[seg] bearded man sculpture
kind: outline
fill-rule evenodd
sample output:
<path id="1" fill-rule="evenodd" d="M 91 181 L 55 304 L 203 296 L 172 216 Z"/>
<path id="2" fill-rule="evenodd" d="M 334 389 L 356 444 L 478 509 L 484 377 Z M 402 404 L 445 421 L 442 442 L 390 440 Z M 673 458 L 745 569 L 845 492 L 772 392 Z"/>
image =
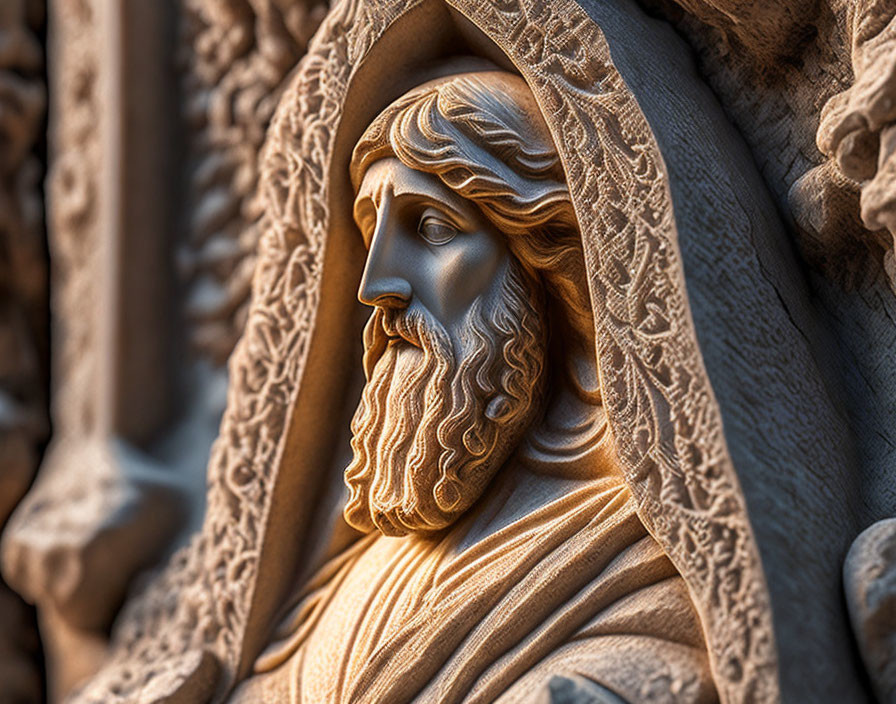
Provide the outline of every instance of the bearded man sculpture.
<path id="1" fill-rule="evenodd" d="M 366 386 L 352 424 L 354 458 L 344 475 L 350 494 L 343 516 L 364 535 L 304 585 L 250 678 L 235 692 L 234 701 L 368 702 L 555 701 L 705 702 L 717 700 L 700 625 L 682 578 L 637 517 L 634 502 L 618 468 L 602 403 L 594 350 L 594 328 L 579 234 L 559 158 L 531 93 L 522 78 L 501 70 L 455 75 L 420 86 L 391 104 L 368 128 L 355 149 L 350 170 L 357 194 L 353 214 L 369 251 L 358 297 L 374 309 L 364 333 Z"/>

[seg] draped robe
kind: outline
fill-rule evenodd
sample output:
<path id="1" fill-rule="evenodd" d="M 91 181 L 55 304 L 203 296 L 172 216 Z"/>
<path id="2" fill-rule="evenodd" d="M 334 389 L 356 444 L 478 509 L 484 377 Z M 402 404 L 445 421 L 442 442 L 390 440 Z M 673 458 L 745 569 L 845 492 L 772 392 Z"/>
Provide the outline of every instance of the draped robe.
<path id="1" fill-rule="evenodd" d="M 717 702 L 699 622 L 682 578 L 637 517 L 633 499 L 618 470 L 605 425 L 571 458 L 549 460 L 519 452 L 504 468 L 481 501 L 456 524 L 436 534 L 388 537 L 373 531 L 323 567 L 300 591 L 268 648 L 256 662 L 255 673 L 236 690 L 231 702 L 284 701 L 304 704 L 390 702 L 493 702 L 552 701 L 550 694 L 577 691 L 581 697 L 600 685 L 627 702 Z"/>

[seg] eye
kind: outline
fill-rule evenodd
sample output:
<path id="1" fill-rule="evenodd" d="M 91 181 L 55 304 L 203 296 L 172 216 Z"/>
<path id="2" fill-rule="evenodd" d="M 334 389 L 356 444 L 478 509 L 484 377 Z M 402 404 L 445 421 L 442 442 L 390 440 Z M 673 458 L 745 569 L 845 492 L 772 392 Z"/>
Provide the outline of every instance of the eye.
<path id="1" fill-rule="evenodd" d="M 453 224 L 442 218 L 431 215 L 424 215 L 421 219 L 418 226 L 418 232 L 421 237 L 434 246 L 440 246 L 448 243 L 458 234 L 458 230 Z"/>

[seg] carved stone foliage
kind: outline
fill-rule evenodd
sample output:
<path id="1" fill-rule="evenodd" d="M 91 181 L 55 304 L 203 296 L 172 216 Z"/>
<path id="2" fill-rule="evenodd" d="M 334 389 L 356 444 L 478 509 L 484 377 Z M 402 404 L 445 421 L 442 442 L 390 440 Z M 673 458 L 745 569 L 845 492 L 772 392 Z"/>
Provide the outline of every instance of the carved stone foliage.
<path id="1" fill-rule="evenodd" d="M 584 240 L 592 297 L 598 312 L 598 351 L 606 403 L 627 479 L 636 494 L 642 519 L 687 579 L 707 631 L 715 678 L 724 701 L 774 701 L 777 696 L 775 654 L 768 597 L 746 512 L 722 432 L 721 418 L 700 356 L 688 307 L 665 168 L 659 149 L 639 107 L 614 66 L 603 34 L 574 2 L 451 0 L 448 4 L 473 20 L 518 66 L 536 94 L 564 160 Z M 260 190 L 264 205 L 259 255 L 247 328 L 231 361 L 228 406 L 209 467 L 209 506 L 203 531 L 124 613 L 110 664 L 74 699 L 79 702 L 200 701 L 225 692 L 256 654 L 244 652 L 246 627 L 251 618 L 278 474 L 289 470 L 282 464 L 295 402 L 303 383 L 318 306 L 330 219 L 328 189 L 334 141 L 350 79 L 394 20 L 422 4 L 417 0 L 378 2 L 345 0 L 334 7 L 282 100 L 269 132 Z"/>
<path id="2" fill-rule="evenodd" d="M 258 161 L 264 135 L 282 91 L 285 78 L 305 52 L 307 43 L 326 13 L 328 0 L 302 0 L 296 3 L 273 0 L 189 0 L 184 4 L 180 60 L 183 66 L 183 93 L 191 153 L 189 169 L 188 242 L 181 248 L 180 263 L 190 289 L 187 305 L 193 347 L 216 364 L 224 364 L 245 324 L 258 237 L 257 222 L 264 206 L 256 196 Z"/>
<path id="3" fill-rule="evenodd" d="M 833 96 L 824 107 L 817 134 L 818 148 L 835 162 L 842 175 L 860 187 L 862 221 L 870 232 L 867 236 L 870 245 L 877 238 L 885 249 L 884 264 L 892 289 L 896 292 L 896 262 L 892 238 L 896 236 L 896 95 L 896 10 L 891 3 L 872 0 L 863 0 L 848 4 L 846 16 L 854 79 L 847 89 Z M 853 194 L 857 188 L 851 184 Z"/>

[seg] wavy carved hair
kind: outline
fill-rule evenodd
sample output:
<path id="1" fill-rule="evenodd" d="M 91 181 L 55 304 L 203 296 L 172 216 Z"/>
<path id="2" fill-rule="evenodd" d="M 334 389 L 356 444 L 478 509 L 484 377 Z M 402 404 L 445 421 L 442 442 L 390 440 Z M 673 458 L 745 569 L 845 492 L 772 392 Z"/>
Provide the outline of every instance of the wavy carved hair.
<path id="1" fill-rule="evenodd" d="M 579 333 L 593 332 L 593 318 L 588 295 L 580 235 L 560 159 L 535 99 L 523 78 L 503 70 L 461 74 L 422 85 L 394 102 L 371 123 L 354 149 L 350 172 L 356 191 L 367 168 L 375 161 L 393 155 L 408 167 L 435 175 L 461 196 L 475 203 L 489 220 L 508 237 L 508 246 L 527 271 L 542 280 L 552 298 L 565 309 L 570 322 Z"/>

